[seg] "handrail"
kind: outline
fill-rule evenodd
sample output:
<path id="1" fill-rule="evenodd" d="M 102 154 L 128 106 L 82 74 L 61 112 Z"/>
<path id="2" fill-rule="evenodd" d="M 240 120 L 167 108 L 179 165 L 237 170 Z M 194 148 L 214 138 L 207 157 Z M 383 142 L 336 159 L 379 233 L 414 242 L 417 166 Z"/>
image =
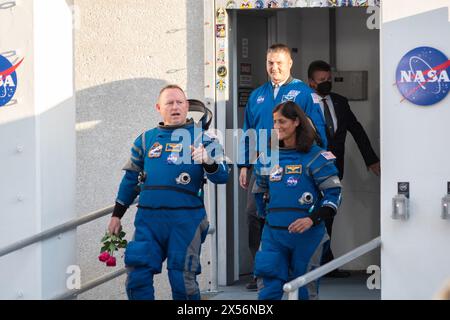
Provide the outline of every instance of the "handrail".
<path id="1" fill-rule="evenodd" d="M 61 300 L 72 299 L 83 293 L 103 284 L 118 277 L 119 277 L 127 272 L 127 270 L 125 267 L 119 270 L 100 277 L 90 281 L 84 285 L 80 289 L 72 290 L 66 292 L 62 294 L 52 298 L 51 300 Z M 215 233 L 215 228 L 213 227 L 208 230 L 208 235 L 211 235 Z"/>
<path id="2" fill-rule="evenodd" d="M 298 300 L 298 291 L 300 287 L 304 286 L 313 281 L 323 276 L 333 270 L 338 268 L 347 263 L 381 246 L 381 239 L 382 238 L 378 237 L 338 258 L 337 258 L 326 264 L 316 269 L 285 284 L 283 288 L 286 293 L 288 293 L 288 300 Z"/>
<path id="3" fill-rule="evenodd" d="M 62 300 L 73 299 L 77 297 L 79 295 L 96 287 L 101 285 L 122 275 L 126 273 L 127 269 L 124 267 L 119 270 L 100 277 L 89 282 L 82 286 L 82 288 L 76 290 L 68 291 L 65 293 L 52 298 L 51 300 Z"/>
<path id="4" fill-rule="evenodd" d="M 114 209 L 114 205 L 93 212 L 82 217 L 78 218 L 72 220 L 37 234 L 21 240 L 0 249 L 0 258 L 11 253 L 33 244 L 53 237 L 74 229 L 80 226 L 105 216 L 112 213 Z M 51 299 L 53 300 L 72 299 L 79 295 L 100 285 L 116 278 L 126 273 L 126 267 L 119 270 L 100 277 L 88 282 L 80 289 L 68 291 Z M 213 224 L 208 231 L 208 235 L 213 235 L 216 231 L 215 227 Z M 135 200 L 132 205 L 138 204 L 138 200 Z M 216 283 L 214 287 L 218 287 Z"/>
<path id="5" fill-rule="evenodd" d="M 77 218 L 62 224 L 54 227 L 50 229 L 24 239 L 18 241 L 12 244 L 0 249 L 0 258 L 15 251 L 16 251 L 33 244 L 47 239 L 61 234 L 67 231 L 77 228 L 77 227 L 102 217 L 107 215 L 113 212 L 114 206 L 110 206 L 91 213 L 82 217 Z M 136 200 L 133 205 L 137 203 Z"/>

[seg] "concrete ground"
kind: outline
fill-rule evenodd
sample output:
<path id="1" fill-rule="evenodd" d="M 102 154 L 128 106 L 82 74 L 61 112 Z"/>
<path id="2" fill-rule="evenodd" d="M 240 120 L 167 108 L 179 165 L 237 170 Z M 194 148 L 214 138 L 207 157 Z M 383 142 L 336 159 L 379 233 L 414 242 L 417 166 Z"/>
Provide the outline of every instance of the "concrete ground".
<path id="1" fill-rule="evenodd" d="M 360 272 L 353 272 L 350 278 L 322 278 L 320 282 L 320 300 L 381 300 L 381 290 L 369 290 L 366 285 L 368 275 Z M 219 293 L 216 294 L 204 293 L 204 299 L 213 300 L 257 300 L 257 291 L 250 292 L 245 288 L 245 284 L 249 281 L 250 277 L 248 276 L 243 276 L 240 280 L 232 286 L 224 287 L 219 287 Z"/>

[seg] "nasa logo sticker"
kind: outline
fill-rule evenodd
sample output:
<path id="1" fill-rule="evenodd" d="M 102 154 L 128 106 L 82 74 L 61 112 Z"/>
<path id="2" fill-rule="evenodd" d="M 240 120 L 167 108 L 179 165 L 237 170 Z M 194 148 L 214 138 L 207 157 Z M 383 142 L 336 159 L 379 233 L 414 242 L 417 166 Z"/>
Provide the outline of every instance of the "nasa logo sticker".
<path id="1" fill-rule="evenodd" d="M 292 176 L 288 178 L 286 182 L 286 186 L 290 188 L 296 187 L 298 183 L 299 179 L 293 176 Z"/>
<path id="2" fill-rule="evenodd" d="M 17 89 L 18 81 L 17 77 L 16 70 L 20 65 L 22 63 L 23 59 L 18 62 L 18 63 L 14 65 L 4 56 L 0 55 L 0 107 L 3 107 L 11 101 L 15 94 Z"/>
<path id="3" fill-rule="evenodd" d="M 259 96 L 257 100 L 257 104 L 260 104 L 264 102 L 265 101 L 265 97 L 263 96 Z"/>
<path id="4" fill-rule="evenodd" d="M 403 97 L 402 101 L 407 100 L 416 105 L 423 106 L 431 106 L 443 100 L 447 96 L 450 86 L 449 70 L 450 72 L 450 61 L 446 55 L 440 51 L 434 48 L 425 46 L 416 48 L 408 52 L 401 60 L 396 71 L 396 85 Z"/>
<path id="5" fill-rule="evenodd" d="M 177 164 L 178 160 L 178 156 L 176 154 L 172 153 L 168 156 L 167 161 L 167 162 L 170 166 L 171 165 Z"/>

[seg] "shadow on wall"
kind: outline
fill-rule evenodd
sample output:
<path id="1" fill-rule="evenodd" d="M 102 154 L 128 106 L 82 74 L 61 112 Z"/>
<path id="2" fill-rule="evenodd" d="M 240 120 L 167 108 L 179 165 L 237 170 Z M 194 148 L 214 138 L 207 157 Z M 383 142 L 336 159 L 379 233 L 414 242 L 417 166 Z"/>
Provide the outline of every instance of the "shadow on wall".
<path id="1" fill-rule="evenodd" d="M 168 83 L 162 80 L 143 78 L 113 82 L 81 90 L 76 92 L 77 118 L 77 140 L 76 211 L 78 216 L 82 216 L 94 211 L 114 204 L 118 188 L 123 175 L 122 167 L 129 158 L 132 144 L 141 133 L 157 125 L 160 120 L 160 116 L 154 108 L 160 89 Z M 88 281 L 116 270 L 106 268 L 103 264 L 98 262 L 97 258 L 100 247 L 100 240 L 105 231 L 109 216 L 79 227 L 77 231 L 78 245 L 78 264 L 82 271 L 83 281 Z M 109 282 L 82 295 L 79 299 L 125 299 L 125 278 L 122 277 Z M 171 299 L 171 293 L 165 271 L 155 278 L 156 295 L 157 299 Z M 124 230 L 127 234 L 126 239 L 131 240 L 134 231 L 133 222 L 136 208 L 130 208 L 122 220 Z M 204 271 L 199 281 L 202 289 L 207 288 L 207 262 L 203 260 Z M 118 261 L 118 268 L 124 265 L 121 257 Z M 203 97 L 191 96 L 199 99 Z"/>
<path id="2" fill-rule="evenodd" d="M 82 90 L 76 92 L 77 148 L 76 209 L 77 215 L 82 216 L 88 213 L 114 204 L 119 184 L 123 175 L 122 168 L 130 154 L 130 149 L 136 137 L 145 131 L 157 125 L 159 121 L 159 115 L 154 107 L 160 90 L 167 83 L 161 80 L 145 78 L 134 79 L 112 82 Z M 107 268 L 96 260 L 100 247 L 100 240 L 105 231 L 109 218 L 108 216 L 77 228 L 78 246 L 78 264 L 81 268 L 84 281 L 88 281 L 116 270 Z M 125 299 L 124 277 L 120 277 L 82 295 L 79 299 Z M 134 230 L 133 224 L 135 209 L 130 208 L 123 219 L 123 227 L 127 234 L 126 238 L 130 241 Z M 118 258 L 118 268 L 123 267 L 123 258 Z M 167 299 L 171 296 L 162 296 L 158 298 Z"/>
<path id="3" fill-rule="evenodd" d="M 115 195 L 121 175 L 121 168 L 129 156 L 129 152 L 134 139 L 143 132 L 157 125 L 159 121 L 159 116 L 154 106 L 160 90 L 167 83 L 161 80 L 143 78 L 133 79 L 113 82 L 93 87 L 76 92 L 77 109 L 76 113 L 77 121 L 77 213 L 80 214 L 113 204 Z"/>
<path id="4" fill-rule="evenodd" d="M 75 103 L 73 97 L 63 101 L 34 116 L 17 118 L 24 113 L 36 113 L 34 107 L 26 106 L 27 100 L 18 96 L 18 102 L 0 108 L 0 202 L 2 206 L 0 213 L 0 248 L 4 247 L 70 220 L 74 218 L 75 145 L 74 120 L 74 109 Z M 11 253 L 0 258 L 0 270 L 21 270 L 15 274 L 2 272 L 0 276 L 0 299 L 46 299 L 65 291 L 67 266 L 75 264 L 76 251 L 74 231 L 69 231 L 58 238 L 54 237 L 42 242 L 38 250 L 32 246 Z M 18 287 L 23 293 L 17 295 Z M 25 267 L 24 258 L 28 261 Z M 57 258 L 54 252 L 58 252 Z M 10 117 L 14 114 L 15 118 Z"/>
<path id="5" fill-rule="evenodd" d="M 204 69 L 203 67 L 205 63 L 204 44 L 204 10 L 203 1 L 193 0 L 186 0 L 186 40 L 187 48 L 186 52 L 187 56 L 188 75 L 187 80 L 186 90 L 193 98 L 195 97 L 203 101 L 204 99 Z M 199 17 L 196 19 L 192 19 L 192 17 Z"/>

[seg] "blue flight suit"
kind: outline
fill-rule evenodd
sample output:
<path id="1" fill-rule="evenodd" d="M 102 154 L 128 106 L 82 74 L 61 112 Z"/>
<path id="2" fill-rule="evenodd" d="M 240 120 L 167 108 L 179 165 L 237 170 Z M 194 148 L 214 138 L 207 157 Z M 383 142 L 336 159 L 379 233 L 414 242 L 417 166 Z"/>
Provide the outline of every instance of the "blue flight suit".
<path id="1" fill-rule="evenodd" d="M 167 259 L 167 267 L 174 300 L 201 299 L 196 276 L 201 272 L 200 259 L 200 250 L 208 231 L 209 226 L 203 200 L 203 187 L 205 176 L 213 183 L 222 184 L 227 182 L 229 169 L 224 160 L 223 151 L 217 141 L 206 134 L 191 121 L 182 127 L 162 126 L 149 130 L 136 139 L 131 150 L 131 157 L 125 168 L 126 172 L 121 183 L 116 201 L 127 208 L 131 204 L 140 192 L 138 209 L 135 220 L 135 237 L 128 245 L 125 252 L 125 263 L 129 270 L 126 288 L 129 299 L 154 299 L 153 276 L 161 272 L 163 260 Z M 210 156 L 216 160 L 217 164 L 208 166 L 216 172 L 208 172 L 206 166 L 192 163 L 190 145 L 198 146 L 202 142 Z M 139 183 L 139 172 L 145 172 L 145 182 Z"/>
<path id="2" fill-rule="evenodd" d="M 323 207 L 334 215 L 341 202 L 341 186 L 337 170 L 334 164 L 334 157 L 331 152 L 327 152 L 314 144 L 308 153 L 302 153 L 292 149 L 280 149 L 278 165 L 256 165 L 257 179 L 254 191 L 259 214 L 265 217 L 266 223 L 263 232 L 260 251 L 256 254 L 254 275 L 260 280 L 259 287 L 259 300 L 270 300 L 281 299 L 283 295 L 283 286 L 286 282 L 302 275 L 314 268 L 320 266 L 321 251 L 324 243 L 328 238 L 325 227 L 321 216 L 312 217 Z M 288 226 L 298 219 L 309 217 L 314 221 L 314 226 L 302 233 L 289 233 Z M 304 300 L 314 296 L 319 292 L 314 286 L 302 287 L 299 291 L 299 298 Z M 267 169 L 266 175 L 262 175 L 262 168 Z"/>
<path id="3" fill-rule="evenodd" d="M 314 103 L 313 96 L 314 91 L 302 81 L 291 77 L 280 87 L 276 98 L 274 98 L 274 89 L 271 81 L 254 90 L 251 94 L 245 110 L 245 115 L 243 128 L 244 134 L 250 129 L 255 129 L 258 137 L 261 129 L 269 130 L 266 137 L 270 139 L 270 132 L 273 128 L 273 110 L 280 104 L 287 101 L 292 101 L 299 105 L 305 113 L 312 121 L 322 141 L 322 148 L 327 149 L 327 139 L 326 134 L 325 121 L 319 104 Z M 238 167 L 248 167 L 254 158 L 254 152 L 265 151 L 252 148 L 248 140 L 244 138 L 239 150 Z M 258 139 L 258 147 L 261 145 Z"/>

